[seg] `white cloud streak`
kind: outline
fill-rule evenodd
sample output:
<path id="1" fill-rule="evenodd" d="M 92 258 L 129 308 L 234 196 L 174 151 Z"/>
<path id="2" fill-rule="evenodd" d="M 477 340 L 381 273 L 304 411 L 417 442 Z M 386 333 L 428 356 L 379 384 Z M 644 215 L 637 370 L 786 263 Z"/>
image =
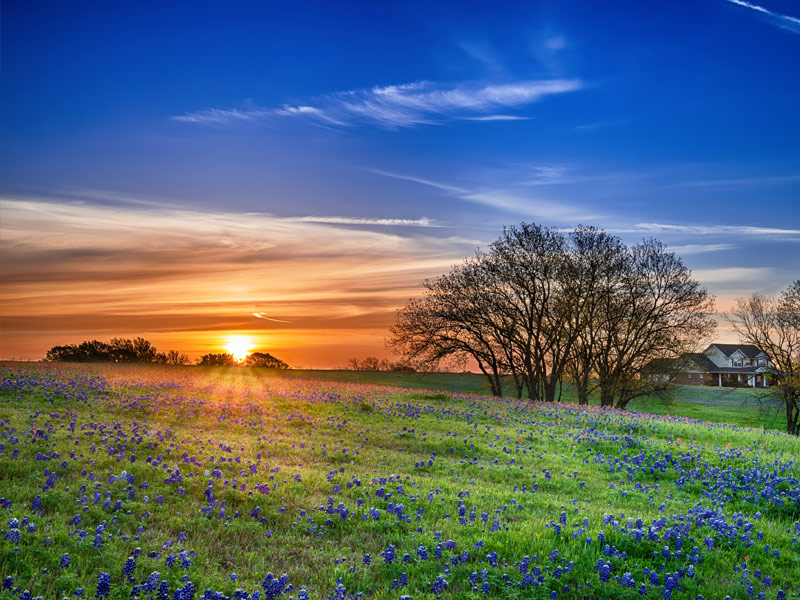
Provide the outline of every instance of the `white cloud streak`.
<path id="1" fill-rule="evenodd" d="M 777 13 L 759 5 L 753 4 L 744 0 L 726 0 L 727 2 L 756 11 L 764 15 L 775 25 L 789 31 L 796 33 L 800 33 L 800 19 L 787 15 Z"/>
<path id="2" fill-rule="evenodd" d="M 553 200 L 508 186 L 491 186 L 485 185 L 471 189 L 438 182 L 423 178 L 376 169 L 366 169 L 370 172 L 395 179 L 416 183 L 441 190 L 460 200 L 489 207 L 529 218 L 533 217 L 563 223 L 571 223 L 601 218 L 603 215 L 563 202 Z M 555 167 L 535 167 L 527 174 L 530 178 L 523 182 L 524 186 L 542 185 L 559 183 L 563 170 Z"/>
<path id="3" fill-rule="evenodd" d="M 800 229 L 788 229 L 772 227 L 715 225 L 711 226 L 699 225 L 680 225 L 656 223 L 639 223 L 635 226 L 638 231 L 665 233 L 674 233 L 704 235 L 727 235 L 764 236 L 800 236 Z"/>
<path id="4" fill-rule="evenodd" d="M 426 227 L 439 227 L 426 217 L 415 219 L 385 218 L 371 218 L 351 217 L 329 216 L 303 216 L 301 217 L 286 217 L 281 220 L 291 222 L 315 223 L 339 225 L 352 225 L 403 226 Z"/>
<path id="5" fill-rule="evenodd" d="M 412 182 L 442 190 L 442 191 L 451 192 L 457 194 L 465 194 L 469 192 L 466 189 L 410 175 L 400 174 L 378 169 L 365 169 L 369 172 L 395 179 Z"/>
<path id="6" fill-rule="evenodd" d="M 669 250 L 680 255 L 688 255 L 722 251 L 733 250 L 735 246 L 731 244 L 720 243 L 718 244 L 688 244 L 676 246 L 670 245 Z"/>
<path id="7" fill-rule="evenodd" d="M 253 312 L 252 315 L 257 318 L 274 322 L 290 324 L 294 322 L 291 321 L 277 319 L 266 316 L 263 312 Z"/>
<path id="8" fill-rule="evenodd" d="M 368 89 L 339 92 L 322 97 L 314 104 L 287 105 L 277 108 L 229 109 L 211 108 L 172 117 L 176 121 L 187 123 L 225 125 L 279 117 L 304 118 L 320 123 L 344 126 L 367 123 L 390 129 L 435 123 L 456 119 L 499 121 L 523 120 L 528 117 L 494 113 L 499 109 L 519 108 L 539 101 L 549 96 L 580 90 L 585 86 L 578 79 L 552 79 L 520 81 L 502 84 L 460 84 L 447 86 L 436 82 L 422 81 L 399 85 L 379 86 Z"/>
<path id="9" fill-rule="evenodd" d="M 723 283 L 735 283 L 761 281 L 769 279 L 773 270 L 768 267 L 742 268 L 733 267 L 728 268 L 708 269 L 702 269 L 694 270 L 693 275 L 700 281 L 704 283 L 722 284 Z"/>
<path id="10" fill-rule="evenodd" d="M 463 117 L 463 120 L 478 121 L 513 121 L 530 120 L 531 117 L 520 116 L 510 115 L 498 114 L 496 115 L 479 116 L 471 117 Z"/>

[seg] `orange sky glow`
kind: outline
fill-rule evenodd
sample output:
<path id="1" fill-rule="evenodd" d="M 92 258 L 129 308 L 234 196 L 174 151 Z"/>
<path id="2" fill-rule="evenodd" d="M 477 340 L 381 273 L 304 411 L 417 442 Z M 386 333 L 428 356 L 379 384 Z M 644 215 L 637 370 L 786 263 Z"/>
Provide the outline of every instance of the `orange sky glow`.
<path id="1" fill-rule="evenodd" d="M 396 310 L 421 291 L 421 280 L 441 274 L 473 252 L 480 242 L 456 237 L 424 227 L 398 233 L 398 228 L 382 227 L 367 229 L 334 223 L 307 222 L 260 213 L 243 214 L 171 208 L 160 205 L 101 205 L 80 203 L 7 199 L 2 202 L 2 277 L 0 335 L 0 358 L 39 360 L 52 345 L 142 335 L 162 351 L 176 349 L 196 359 L 206 353 L 230 351 L 231 336 L 248 336 L 248 351 L 270 352 L 293 367 L 342 368 L 350 357 L 376 356 L 393 359 L 384 342 Z M 737 341 L 722 321 L 716 341 Z M 730 306 L 734 296 L 718 296 L 718 309 Z"/>
<path id="2" fill-rule="evenodd" d="M 371 230 L 281 219 L 265 214 L 233 214 L 152 207 L 109 206 L 8 200 L 3 202 L 3 264 L 1 354 L 3 358 L 40 359 L 50 346 L 94 339 L 141 336 L 152 341 L 159 350 L 176 349 L 196 358 L 205 353 L 225 351 L 230 335 L 246 335 L 253 339 L 251 351 L 268 351 L 293 366 L 332 368 L 345 365 L 349 357 L 372 355 L 391 358 L 383 343 L 396 309 L 420 291 L 420 280 L 445 272 L 478 244 L 424 234 L 401 237 L 387 228 Z"/>

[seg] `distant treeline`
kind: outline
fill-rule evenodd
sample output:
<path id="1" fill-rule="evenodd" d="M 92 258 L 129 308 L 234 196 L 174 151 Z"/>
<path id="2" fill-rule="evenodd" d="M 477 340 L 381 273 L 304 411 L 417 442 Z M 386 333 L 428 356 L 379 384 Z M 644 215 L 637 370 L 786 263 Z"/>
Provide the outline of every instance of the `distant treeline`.
<path id="1" fill-rule="evenodd" d="M 410 363 L 402 361 L 395 362 L 391 362 L 386 359 L 379 359 L 374 356 L 368 356 L 362 359 L 355 357 L 349 359 L 347 365 L 347 369 L 357 371 L 388 371 L 411 372 L 416 370 Z"/>
<path id="2" fill-rule="evenodd" d="M 151 342 L 141 337 L 132 339 L 114 338 L 107 342 L 93 340 L 69 345 L 55 346 L 46 352 L 45 362 L 122 363 L 188 365 L 193 362 L 187 355 L 174 350 L 159 352 Z M 233 355 L 225 353 L 204 355 L 196 364 L 203 366 L 237 366 L 288 369 L 288 364 L 268 353 L 253 352 L 243 361 L 237 361 Z"/>
<path id="3" fill-rule="evenodd" d="M 275 357 L 268 353 L 257 352 L 253 352 L 246 357 L 243 361 L 238 361 L 233 354 L 225 353 L 220 353 L 216 354 L 212 353 L 204 355 L 197 364 L 200 366 L 237 366 L 282 369 L 289 369 L 289 365 L 283 361 Z"/>
<path id="4" fill-rule="evenodd" d="M 188 365 L 191 361 L 188 356 L 175 350 L 170 350 L 166 353 L 158 352 L 151 342 L 141 337 L 132 339 L 114 338 L 108 343 L 96 340 L 86 341 L 77 344 L 55 346 L 48 350 L 44 361 L 49 362 L 92 362 L 115 363 L 144 363 L 159 364 Z"/>

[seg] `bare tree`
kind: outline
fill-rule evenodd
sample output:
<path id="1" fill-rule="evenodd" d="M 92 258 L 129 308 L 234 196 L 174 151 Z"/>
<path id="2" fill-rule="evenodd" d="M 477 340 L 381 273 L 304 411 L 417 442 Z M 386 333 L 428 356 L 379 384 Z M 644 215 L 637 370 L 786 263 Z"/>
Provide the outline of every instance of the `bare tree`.
<path id="1" fill-rule="evenodd" d="M 396 314 L 396 322 L 390 329 L 390 337 L 386 344 L 418 370 L 436 370 L 442 361 L 473 359 L 489 380 L 492 395 L 502 396 L 502 376 L 505 371 L 502 332 L 495 326 L 497 314 L 486 295 L 488 273 L 480 260 L 472 259 L 455 268 L 449 273 L 438 278 L 424 281 L 425 295 L 420 299 L 412 299 Z"/>
<path id="2" fill-rule="evenodd" d="M 569 309 L 563 300 L 563 289 L 568 269 L 565 237 L 555 229 L 532 224 L 522 223 L 518 226 L 506 227 L 501 238 L 492 244 L 488 254 L 481 256 L 489 270 L 491 310 L 500 316 L 501 344 L 504 348 L 503 356 L 515 378 L 520 374 L 531 399 L 554 401 L 574 334 L 569 325 Z"/>
<path id="3" fill-rule="evenodd" d="M 170 350 L 163 356 L 163 360 L 166 364 L 175 365 L 186 365 L 190 364 L 190 359 L 187 355 L 180 352 L 176 350 Z"/>
<path id="4" fill-rule="evenodd" d="M 629 250 L 626 268 L 618 285 L 605 297 L 600 325 L 594 336 L 596 347 L 593 353 L 593 370 L 600 386 L 601 405 L 623 408 L 634 398 L 662 391 L 667 386 L 665 382 L 640 376 L 643 370 L 652 359 L 676 359 L 685 353 L 696 349 L 696 344 L 713 330 L 717 323 L 711 318 L 714 308 L 714 300 L 692 276 L 690 271 L 674 253 L 666 251 L 662 243 L 651 239 L 638 244 Z"/>
<path id="5" fill-rule="evenodd" d="M 444 276 L 424 282 L 425 297 L 412 300 L 398 312 L 388 345 L 414 364 L 435 364 L 447 358 L 471 358 L 488 378 L 493 395 L 502 395 L 502 376 L 511 375 L 519 398 L 526 389 L 530 399 L 559 401 L 565 376 L 571 376 L 578 389 L 579 401 L 585 404 L 592 389 L 599 386 L 602 405 L 624 407 L 631 399 L 658 390 L 661 383 L 641 376 L 642 368 L 653 359 L 676 358 L 689 349 L 716 325 L 710 317 L 714 302 L 677 257 L 653 239 L 628 249 L 617 238 L 592 227 L 579 227 L 567 237 L 554 229 L 526 223 L 504 229 L 501 238 Z"/>
<path id="6" fill-rule="evenodd" d="M 378 358 L 374 356 L 366 356 L 360 363 L 359 370 L 366 371 L 380 371 L 380 362 Z"/>
<path id="7" fill-rule="evenodd" d="M 589 396 L 599 385 L 594 366 L 597 360 L 596 353 L 600 351 L 601 333 L 609 328 L 607 320 L 613 315 L 607 310 L 609 299 L 614 296 L 622 281 L 628 265 L 627 250 L 619 239 L 593 227 L 578 227 L 570 236 L 573 267 L 576 271 L 574 291 L 566 301 L 574 303 L 579 310 L 573 311 L 574 326 L 578 334 L 572 346 L 566 368 L 566 372 L 575 387 L 579 404 L 586 405 L 589 401 Z"/>
<path id="8" fill-rule="evenodd" d="M 754 294 L 749 298 L 739 298 L 729 321 L 743 343 L 755 345 L 769 355 L 773 369 L 773 375 L 779 384 L 772 388 L 784 405 L 787 422 L 787 433 L 800 436 L 800 280 L 796 280 L 776 299 L 760 294 Z"/>

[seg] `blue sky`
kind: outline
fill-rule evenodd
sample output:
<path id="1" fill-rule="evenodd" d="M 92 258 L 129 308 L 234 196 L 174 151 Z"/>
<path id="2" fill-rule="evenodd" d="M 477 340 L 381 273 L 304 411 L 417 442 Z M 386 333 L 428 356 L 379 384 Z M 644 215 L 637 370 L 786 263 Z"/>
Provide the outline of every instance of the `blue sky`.
<path id="1" fill-rule="evenodd" d="M 394 310 L 419 289 L 417 284 L 497 238 L 503 226 L 529 220 L 567 229 L 579 223 L 597 225 L 632 242 L 655 235 L 679 253 L 723 306 L 736 296 L 783 290 L 800 271 L 800 5 L 792 1 L 702 0 L 636 3 L 626 2 L 423 3 L 89 2 L 5 2 L 2 6 L 0 185 L 6 290 L 3 296 L 4 354 L 38 355 L 54 340 L 105 336 L 143 331 L 174 346 L 193 332 L 191 351 L 200 352 L 204 332 L 261 331 L 251 315 L 264 309 L 298 326 L 285 328 L 282 349 L 291 354 L 289 339 L 326 324 L 329 342 L 295 360 L 323 366 L 331 353 L 383 352 L 383 334 Z M 166 313 L 183 325 L 153 324 Z"/>

